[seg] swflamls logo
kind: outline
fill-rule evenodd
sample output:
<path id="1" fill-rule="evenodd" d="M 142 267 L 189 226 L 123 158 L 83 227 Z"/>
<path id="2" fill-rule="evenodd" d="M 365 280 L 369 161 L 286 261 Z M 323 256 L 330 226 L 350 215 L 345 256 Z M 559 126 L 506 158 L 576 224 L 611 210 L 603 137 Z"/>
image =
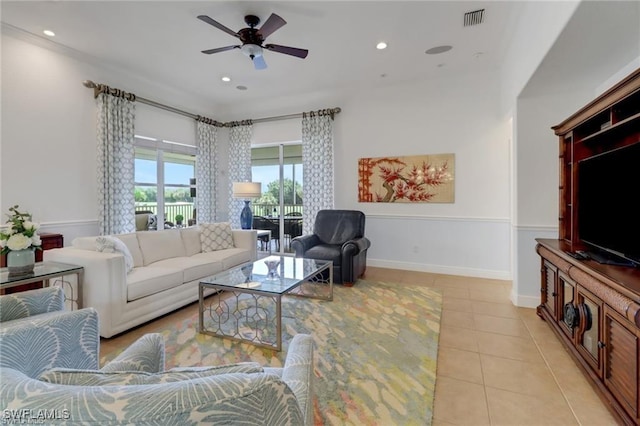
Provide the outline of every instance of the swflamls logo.
<path id="1" fill-rule="evenodd" d="M 44 424 L 52 420 L 69 420 L 71 417 L 68 409 L 51 409 L 47 410 L 43 409 L 4 409 L 2 412 L 2 424 Z"/>

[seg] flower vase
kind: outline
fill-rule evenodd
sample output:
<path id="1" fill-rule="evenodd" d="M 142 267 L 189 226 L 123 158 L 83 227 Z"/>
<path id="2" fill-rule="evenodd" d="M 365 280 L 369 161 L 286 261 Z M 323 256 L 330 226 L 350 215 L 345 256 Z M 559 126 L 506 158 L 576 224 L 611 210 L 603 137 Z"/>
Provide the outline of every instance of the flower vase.
<path id="1" fill-rule="evenodd" d="M 33 272 L 35 261 L 35 254 L 33 249 L 29 248 L 28 249 L 18 250 L 12 250 L 7 253 L 7 265 L 9 273 L 12 276 L 29 274 Z"/>

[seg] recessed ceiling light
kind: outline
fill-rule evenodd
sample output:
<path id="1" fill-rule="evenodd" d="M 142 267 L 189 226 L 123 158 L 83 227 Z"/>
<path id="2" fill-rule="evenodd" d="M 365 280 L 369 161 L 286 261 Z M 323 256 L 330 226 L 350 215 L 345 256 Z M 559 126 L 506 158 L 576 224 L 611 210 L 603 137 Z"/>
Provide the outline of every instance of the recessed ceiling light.
<path id="1" fill-rule="evenodd" d="M 437 46 L 429 49 L 424 52 L 427 54 L 433 55 L 436 54 L 440 54 L 448 51 L 452 49 L 452 46 L 448 45 L 443 45 L 441 46 Z"/>
<path id="2" fill-rule="evenodd" d="M 247 87 L 242 85 L 238 85 L 237 87 L 236 85 L 236 89 L 244 91 L 245 90 L 247 90 Z"/>
<path id="3" fill-rule="evenodd" d="M 231 78 L 227 76 L 224 76 L 220 79 L 224 82 L 230 82 L 231 80 Z"/>
<path id="4" fill-rule="evenodd" d="M 383 42 L 379 42 L 376 46 L 376 47 L 378 50 L 382 50 L 386 48 L 387 48 L 387 43 Z"/>
<path id="5" fill-rule="evenodd" d="M 56 35 L 55 34 L 53 31 L 49 30 L 44 30 L 43 33 L 48 36 L 52 37 Z"/>

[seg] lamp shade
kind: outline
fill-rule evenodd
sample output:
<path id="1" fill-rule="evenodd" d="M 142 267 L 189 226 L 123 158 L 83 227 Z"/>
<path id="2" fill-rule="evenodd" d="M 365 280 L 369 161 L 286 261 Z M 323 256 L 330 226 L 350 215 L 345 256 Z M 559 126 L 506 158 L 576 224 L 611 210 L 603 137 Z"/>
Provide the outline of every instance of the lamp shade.
<path id="1" fill-rule="evenodd" d="M 232 186 L 233 194 L 234 198 L 244 199 L 257 198 L 262 195 L 261 190 L 261 182 L 233 182 Z"/>

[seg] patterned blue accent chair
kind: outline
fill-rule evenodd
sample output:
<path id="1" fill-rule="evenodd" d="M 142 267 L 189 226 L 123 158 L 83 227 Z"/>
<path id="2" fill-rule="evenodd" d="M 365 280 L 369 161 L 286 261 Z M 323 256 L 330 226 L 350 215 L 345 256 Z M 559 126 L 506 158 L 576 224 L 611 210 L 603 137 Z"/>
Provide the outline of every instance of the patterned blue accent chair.
<path id="1" fill-rule="evenodd" d="M 63 292 L 56 287 L 0 296 L 0 405 L 3 410 L 3 419 L 19 423 L 44 417 L 47 424 L 84 424 L 137 425 L 166 424 L 197 425 L 203 423 L 257 425 L 313 425 L 312 390 L 313 366 L 313 346 L 311 336 L 298 334 L 290 342 L 284 368 L 262 368 L 258 363 L 248 362 L 221 366 L 177 368 L 165 371 L 164 344 L 162 336 L 156 333 L 146 334 L 101 369 L 98 369 L 99 349 L 98 320 L 96 311 L 90 308 L 69 312 L 63 311 Z"/>

